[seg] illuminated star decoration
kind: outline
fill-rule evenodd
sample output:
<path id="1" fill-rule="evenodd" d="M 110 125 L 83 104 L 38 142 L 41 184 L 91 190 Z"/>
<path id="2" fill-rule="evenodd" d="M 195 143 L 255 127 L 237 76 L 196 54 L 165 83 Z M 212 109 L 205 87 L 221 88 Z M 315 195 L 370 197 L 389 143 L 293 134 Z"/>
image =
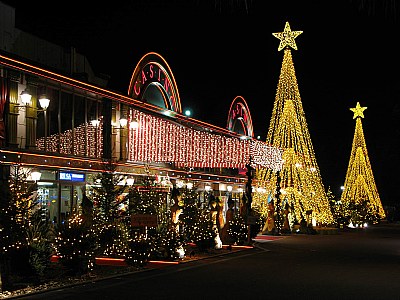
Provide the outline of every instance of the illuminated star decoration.
<path id="1" fill-rule="evenodd" d="M 350 110 L 354 112 L 353 120 L 354 119 L 356 119 L 358 117 L 364 118 L 364 116 L 363 111 L 368 108 L 366 107 L 361 107 L 359 103 L 358 101 L 357 104 L 355 108 L 350 108 Z"/>
<path id="2" fill-rule="evenodd" d="M 277 51 L 281 51 L 283 49 L 287 46 L 289 46 L 296 50 L 297 50 L 297 46 L 295 42 L 295 38 L 300 35 L 304 31 L 291 31 L 291 29 L 289 23 L 290 22 L 286 22 L 285 27 L 283 32 L 276 33 L 272 33 L 276 38 L 280 39 L 280 43 Z"/>

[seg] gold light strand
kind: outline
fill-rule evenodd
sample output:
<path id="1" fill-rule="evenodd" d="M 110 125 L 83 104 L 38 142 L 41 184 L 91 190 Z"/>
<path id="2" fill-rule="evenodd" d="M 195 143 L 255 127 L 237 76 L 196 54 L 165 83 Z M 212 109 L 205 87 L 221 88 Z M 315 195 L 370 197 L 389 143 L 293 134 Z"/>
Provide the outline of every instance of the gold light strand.
<path id="1" fill-rule="evenodd" d="M 300 31 L 291 31 L 291 30 L 289 23 L 290 22 L 286 22 L 285 25 L 284 32 L 274 33 L 272 35 L 281 40 L 278 49 L 278 51 L 280 51 L 286 47 L 290 47 L 296 50 L 297 50 L 297 46 L 295 42 L 295 38 L 302 33 L 304 32 Z"/>
<path id="2" fill-rule="evenodd" d="M 281 173 L 281 201 L 286 202 L 293 209 L 292 214 L 295 214 L 299 223 L 302 218 L 306 219 L 306 211 L 312 211 L 312 216 L 318 224 L 325 225 L 332 224 L 334 220 L 330 210 L 329 202 L 324 189 L 312 145 L 302 104 L 290 48 L 298 50 L 294 40 L 302 31 L 292 32 L 287 22 L 284 32 L 273 35 L 281 40 L 278 51 L 284 49 L 284 56 L 271 118 L 266 141 L 269 145 L 283 150 L 283 163 Z M 264 197 L 275 194 L 277 176 L 274 169 L 257 169 L 257 177 L 259 184 L 266 186 L 267 192 Z"/>
<path id="3" fill-rule="evenodd" d="M 378 192 L 374 178 L 367 150 L 362 124 L 363 113 L 366 108 L 360 106 L 358 101 L 355 108 L 349 109 L 354 112 L 353 119 L 356 119 L 356 124 L 352 147 L 350 158 L 345 180 L 344 189 L 340 200 L 348 207 L 352 204 L 361 205 L 366 205 L 368 210 L 369 210 L 372 218 L 382 219 L 385 218 L 385 214 Z"/>

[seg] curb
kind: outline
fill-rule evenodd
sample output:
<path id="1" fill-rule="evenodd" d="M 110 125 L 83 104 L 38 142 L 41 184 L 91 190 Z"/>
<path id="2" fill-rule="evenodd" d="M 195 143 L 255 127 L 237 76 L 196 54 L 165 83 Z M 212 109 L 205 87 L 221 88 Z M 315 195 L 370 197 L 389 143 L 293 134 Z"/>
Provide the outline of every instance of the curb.
<path id="1" fill-rule="evenodd" d="M 71 288 L 76 286 L 83 285 L 89 283 L 93 283 L 101 281 L 118 277 L 127 276 L 138 273 L 154 270 L 172 265 L 184 264 L 216 257 L 229 255 L 234 253 L 246 250 L 253 249 L 255 246 L 232 246 L 232 251 L 223 253 L 217 253 L 212 255 L 196 258 L 190 260 L 184 261 L 151 261 L 142 269 L 140 269 L 133 271 L 122 272 L 118 274 L 114 274 L 102 277 L 90 279 L 83 279 L 82 281 L 71 283 L 69 283 L 55 287 L 51 287 L 46 289 L 24 293 L 18 294 L 10 297 L 0 298 L 1 299 L 16 299 L 24 297 L 31 295 L 36 295 L 48 292 L 66 288 Z M 154 267 L 154 264 L 158 264 L 163 265 L 160 267 Z M 118 266 L 125 267 L 123 265 Z M 18 290 L 15 291 L 18 292 Z"/>

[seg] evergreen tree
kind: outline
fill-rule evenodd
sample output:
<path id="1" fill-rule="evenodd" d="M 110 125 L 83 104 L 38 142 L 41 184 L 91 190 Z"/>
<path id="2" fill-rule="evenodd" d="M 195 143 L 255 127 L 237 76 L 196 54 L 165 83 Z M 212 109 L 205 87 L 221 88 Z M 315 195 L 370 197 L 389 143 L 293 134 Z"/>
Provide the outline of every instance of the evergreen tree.
<path id="1" fill-rule="evenodd" d="M 115 173 L 115 165 L 111 162 L 105 162 L 105 170 L 94 179 L 98 184 L 94 185 L 91 191 L 89 191 L 91 199 L 89 201 L 87 207 L 90 212 L 91 206 L 89 202 L 93 202 L 93 215 L 88 214 L 79 217 L 92 223 L 92 229 L 97 239 L 96 255 L 101 256 L 120 258 L 125 256 L 128 250 L 129 230 L 124 222 L 125 214 L 120 208 L 127 200 L 124 195 L 127 189 L 125 181 L 125 176 L 120 174 Z"/>
<path id="2" fill-rule="evenodd" d="M 4 198 L 0 202 L 0 290 L 4 289 L 2 284 L 6 287 L 12 284 L 11 275 L 28 276 L 37 273 L 38 275 L 42 273 L 41 267 L 38 266 L 37 261 L 34 257 L 30 257 L 30 255 L 37 255 L 41 257 L 40 252 L 38 248 L 42 247 L 47 254 L 50 250 L 44 246 L 51 246 L 45 243 L 47 236 L 43 235 L 37 236 L 36 245 L 36 252 L 32 244 L 31 234 L 33 229 L 31 228 L 32 222 L 35 222 L 35 210 L 37 206 L 37 199 L 35 191 L 37 190 L 36 184 L 31 184 L 27 180 L 30 173 L 19 165 L 9 167 L 8 185 L 3 192 Z"/>
<path id="3" fill-rule="evenodd" d="M 81 215 L 77 213 L 70 216 L 65 223 L 60 225 L 58 234 L 56 238 L 55 247 L 56 252 L 59 257 L 59 260 L 61 264 L 68 268 L 72 275 L 79 274 L 84 274 L 92 270 L 94 266 L 96 250 L 97 248 L 97 233 L 94 227 L 90 227 L 86 226 Z"/>
<path id="4" fill-rule="evenodd" d="M 93 186 L 90 192 L 90 196 L 93 202 L 97 217 L 97 220 L 105 224 L 111 224 L 118 219 L 122 217 L 118 209 L 121 203 L 125 201 L 124 197 L 122 195 L 128 186 L 124 184 L 125 176 L 115 173 L 115 166 L 110 162 L 105 162 L 105 170 L 96 177 L 95 180 L 97 184 Z"/>
<path id="5" fill-rule="evenodd" d="M 155 178 L 148 171 L 147 175 L 142 177 L 142 181 L 138 183 L 129 190 L 128 198 L 129 200 L 129 211 L 131 215 L 149 215 L 156 216 L 157 220 L 157 226 L 151 227 L 134 228 L 133 231 L 134 238 L 131 242 L 131 246 L 139 245 L 142 250 L 129 249 L 134 262 L 139 257 L 147 257 L 147 254 L 143 253 L 144 248 L 150 251 L 149 257 L 152 259 L 174 259 L 179 258 L 180 254 L 176 251 L 182 246 L 181 236 L 174 233 L 172 229 L 171 216 L 167 201 L 168 193 L 166 190 L 166 186 L 158 185 Z"/>
<path id="6" fill-rule="evenodd" d="M 228 231 L 228 233 L 232 239 L 233 244 L 238 245 L 243 245 L 247 242 L 248 238 L 248 231 L 247 226 L 243 217 L 239 214 L 235 214 L 234 218 L 231 222 L 230 220 L 230 225 Z"/>
<path id="7" fill-rule="evenodd" d="M 129 210 L 130 214 L 143 214 L 158 215 L 160 211 L 160 207 L 162 207 L 165 201 L 165 192 L 158 189 L 155 182 L 155 179 L 149 175 L 142 177 L 142 182 L 138 182 L 138 184 L 131 188 L 130 188 L 128 196 L 129 202 Z"/>
<path id="8" fill-rule="evenodd" d="M 202 211 L 200 208 L 201 205 L 199 201 L 199 195 L 194 188 L 190 189 L 186 188 L 181 190 L 184 203 L 184 207 L 182 215 L 180 217 L 183 229 L 183 233 L 185 241 L 189 242 L 193 242 L 197 239 L 194 235 L 194 228 L 197 226 L 198 216 Z"/>

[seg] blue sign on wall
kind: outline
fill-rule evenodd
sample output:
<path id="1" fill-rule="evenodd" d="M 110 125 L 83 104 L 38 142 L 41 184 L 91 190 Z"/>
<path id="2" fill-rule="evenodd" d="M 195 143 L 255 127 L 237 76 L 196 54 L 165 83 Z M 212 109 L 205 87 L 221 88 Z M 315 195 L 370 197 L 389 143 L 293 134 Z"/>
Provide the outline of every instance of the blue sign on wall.
<path id="1" fill-rule="evenodd" d="M 85 174 L 78 173 L 66 172 L 60 172 L 59 177 L 60 180 L 70 181 L 79 182 L 84 182 L 85 180 Z"/>

